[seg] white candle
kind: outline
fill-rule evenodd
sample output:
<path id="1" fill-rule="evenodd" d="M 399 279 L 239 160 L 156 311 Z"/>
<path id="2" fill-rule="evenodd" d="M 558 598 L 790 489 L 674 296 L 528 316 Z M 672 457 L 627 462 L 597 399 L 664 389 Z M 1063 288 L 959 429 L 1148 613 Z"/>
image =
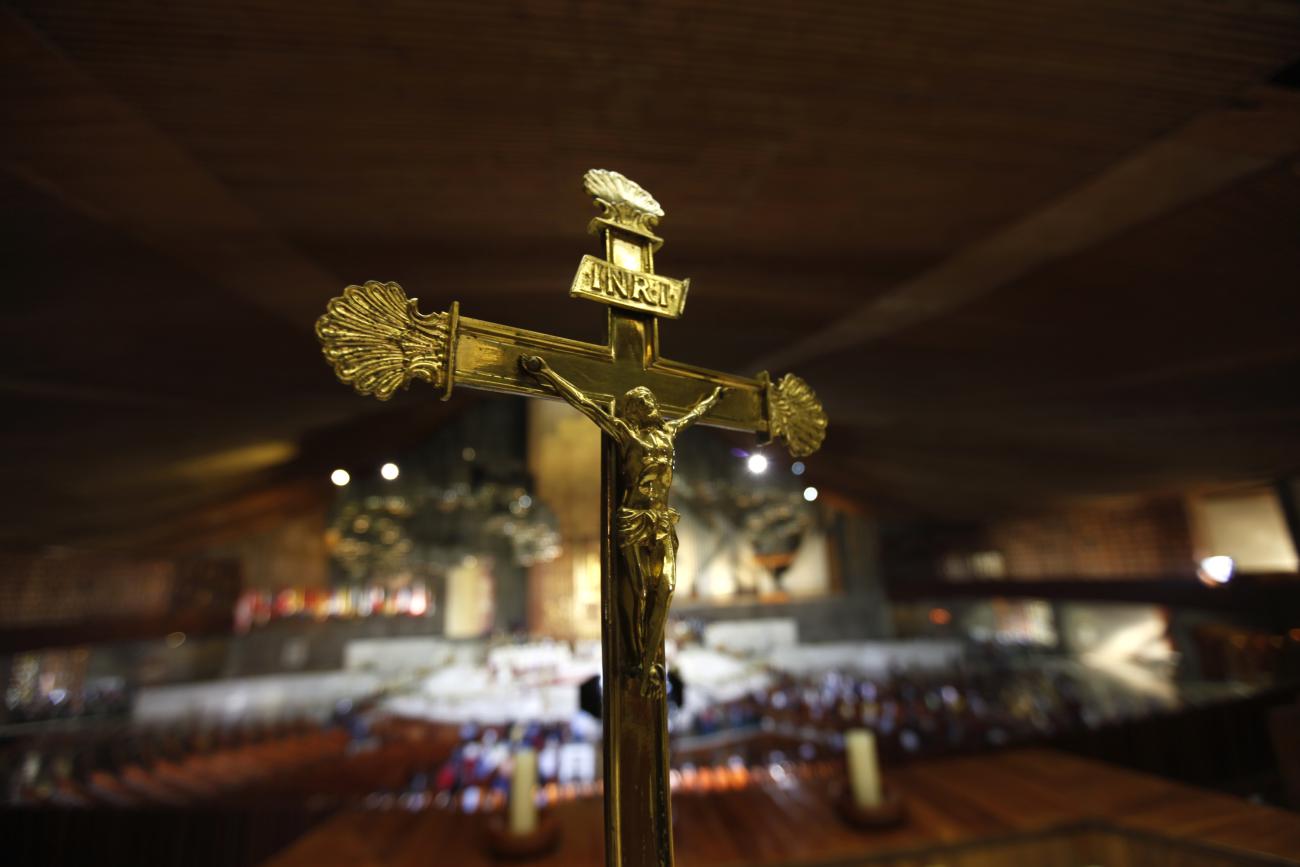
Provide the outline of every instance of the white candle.
<path id="1" fill-rule="evenodd" d="M 882 800 L 881 785 L 874 734 L 867 729 L 859 728 L 848 731 L 845 736 L 846 758 L 851 790 L 856 804 L 859 808 L 870 808 L 879 806 Z"/>
<path id="2" fill-rule="evenodd" d="M 537 781 L 537 755 L 532 748 L 521 748 L 515 753 L 509 804 L 509 832 L 514 835 L 524 835 L 533 833 L 537 827 L 537 811 L 535 797 Z"/>

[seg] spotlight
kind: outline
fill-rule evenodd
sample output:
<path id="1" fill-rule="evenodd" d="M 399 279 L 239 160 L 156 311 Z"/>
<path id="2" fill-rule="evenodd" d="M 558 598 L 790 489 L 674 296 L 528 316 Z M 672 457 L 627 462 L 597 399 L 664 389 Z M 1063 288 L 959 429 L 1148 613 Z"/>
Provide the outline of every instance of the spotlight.
<path id="1" fill-rule="evenodd" d="M 791 466 L 791 470 L 792 474 L 799 476 L 803 475 L 806 468 L 804 463 L 800 461 L 795 461 Z"/>
<path id="2" fill-rule="evenodd" d="M 748 457 L 746 464 L 748 471 L 754 474 L 761 474 L 765 472 L 768 466 L 768 460 L 763 454 L 753 454 Z"/>
<path id="3" fill-rule="evenodd" d="M 350 474 L 344 469 L 339 468 L 334 470 L 330 475 L 330 479 L 333 484 L 339 487 L 346 486 L 350 481 Z"/>
<path id="4" fill-rule="evenodd" d="M 819 492 L 817 488 L 813 486 L 807 486 L 803 492 L 803 498 L 808 502 L 813 502 L 818 498 Z"/>
<path id="5" fill-rule="evenodd" d="M 1224 555 L 1215 555 L 1201 559 L 1198 574 L 1203 583 L 1221 585 L 1226 584 L 1232 579 L 1235 569 L 1235 563 L 1231 557 Z"/>
<path id="6" fill-rule="evenodd" d="M 381 476 L 386 480 L 395 480 L 400 474 L 400 469 L 395 463 L 390 462 L 383 464 L 380 470 Z"/>

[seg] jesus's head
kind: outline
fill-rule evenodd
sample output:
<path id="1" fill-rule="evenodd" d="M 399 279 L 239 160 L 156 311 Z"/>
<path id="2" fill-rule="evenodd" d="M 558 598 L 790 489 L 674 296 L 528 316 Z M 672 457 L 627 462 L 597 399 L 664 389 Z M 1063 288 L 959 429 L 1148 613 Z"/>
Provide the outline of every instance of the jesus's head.
<path id="1" fill-rule="evenodd" d="M 643 386 L 639 386 L 629 390 L 623 398 L 622 416 L 634 425 L 657 424 L 662 420 L 659 411 L 657 400 L 649 389 Z"/>

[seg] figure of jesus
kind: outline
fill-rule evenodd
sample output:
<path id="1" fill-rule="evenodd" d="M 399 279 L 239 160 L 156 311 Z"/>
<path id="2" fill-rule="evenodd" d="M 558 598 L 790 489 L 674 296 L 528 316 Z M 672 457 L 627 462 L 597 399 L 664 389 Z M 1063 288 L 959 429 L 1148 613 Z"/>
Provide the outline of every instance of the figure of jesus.
<path id="1" fill-rule="evenodd" d="M 550 368 L 542 357 L 533 355 L 520 358 L 521 368 L 552 387 L 560 396 L 594 422 L 616 442 L 622 496 L 617 516 L 616 540 L 632 586 L 619 595 L 631 652 L 628 674 L 641 680 L 643 692 L 649 695 L 662 694 L 666 675 L 657 655 L 663 642 L 668 610 L 675 587 L 678 512 L 667 505 L 672 480 L 676 435 L 708 412 L 720 398 L 724 390 L 717 386 L 678 419 L 669 422 L 661 416 L 656 398 L 647 387 L 633 387 L 623 397 L 613 414 Z"/>

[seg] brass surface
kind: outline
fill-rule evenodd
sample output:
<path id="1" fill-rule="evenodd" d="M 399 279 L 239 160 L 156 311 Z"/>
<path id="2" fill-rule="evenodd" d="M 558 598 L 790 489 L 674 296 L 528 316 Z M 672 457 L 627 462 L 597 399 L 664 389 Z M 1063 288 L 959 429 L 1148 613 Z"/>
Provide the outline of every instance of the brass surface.
<path id="1" fill-rule="evenodd" d="M 667 504 L 675 461 L 675 439 L 679 432 L 699 420 L 718 402 L 723 392 L 720 385 L 698 400 L 680 417 L 669 422 L 661 415 L 655 395 L 643 385 L 628 390 L 612 413 L 553 370 L 540 356 L 521 357 L 521 366 L 536 378 L 549 384 L 559 395 L 596 424 L 614 442 L 618 455 L 619 487 L 621 491 L 615 538 L 631 586 L 622 596 L 627 608 L 620 611 L 629 663 L 621 674 L 639 681 L 644 696 L 662 697 L 665 679 L 662 654 L 667 613 L 675 587 L 678 513 Z"/>
<path id="2" fill-rule="evenodd" d="M 689 289 L 689 280 L 682 281 L 629 268 L 587 254 L 581 261 L 570 291 L 571 297 L 581 297 L 666 318 L 678 318 L 684 311 L 686 296 Z"/>
<path id="3" fill-rule="evenodd" d="M 772 387 L 768 398 L 770 413 L 770 429 L 772 434 L 785 440 L 791 454 L 796 457 L 804 457 L 817 451 L 823 442 L 828 424 L 827 416 L 811 387 L 801 378 L 793 374 L 787 374 Z"/>
<path id="4" fill-rule="evenodd" d="M 399 284 L 368 281 L 363 286 L 347 286 L 343 295 L 330 301 L 326 313 L 318 319 L 315 330 L 325 355 L 341 381 L 354 387 L 359 393 L 387 401 L 398 388 L 406 388 L 412 379 L 419 378 L 438 386 L 444 381 L 450 340 L 447 314 L 422 315 L 417 311 L 417 299 L 408 299 Z"/>
<path id="5" fill-rule="evenodd" d="M 692 422 L 757 433 L 762 443 L 781 437 L 795 456 L 811 455 L 824 439 L 828 419 L 810 386 L 792 374 L 773 384 L 766 373 L 747 378 L 665 359 L 659 355 L 658 319 L 682 314 L 688 283 L 654 275 L 654 254 L 664 241 L 652 233 L 664 211 L 646 190 L 615 171 L 591 170 L 584 177 L 584 187 L 604 211 L 588 227 L 603 241 L 604 259 L 584 256 L 570 293 L 609 305 L 607 342 L 593 344 L 461 316 L 457 303 L 446 313 L 422 314 L 397 284 L 373 282 L 349 287 L 330 303 L 315 327 L 326 357 L 343 383 L 384 400 L 416 378 L 428 381 L 449 397 L 455 385 L 507 393 L 567 400 L 602 429 L 602 628 L 606 857 L 608 867 L 670 867 L 673 863 L 663 632 L 675 583 L 676 513 L 669 505 L 676 435 Z"/>
<path id="6" fill-rule="evenodd" d="M 584 176 L 584 190 L 605 210 L 601 219 L 615 226 L 641 234 L 655 242 L 655 248 L 660 242 L 653 234 L 653 229 L 664 215 L 662 207 L 644 188 L 617 172 L 603 169 L 591 169 Z"/>

